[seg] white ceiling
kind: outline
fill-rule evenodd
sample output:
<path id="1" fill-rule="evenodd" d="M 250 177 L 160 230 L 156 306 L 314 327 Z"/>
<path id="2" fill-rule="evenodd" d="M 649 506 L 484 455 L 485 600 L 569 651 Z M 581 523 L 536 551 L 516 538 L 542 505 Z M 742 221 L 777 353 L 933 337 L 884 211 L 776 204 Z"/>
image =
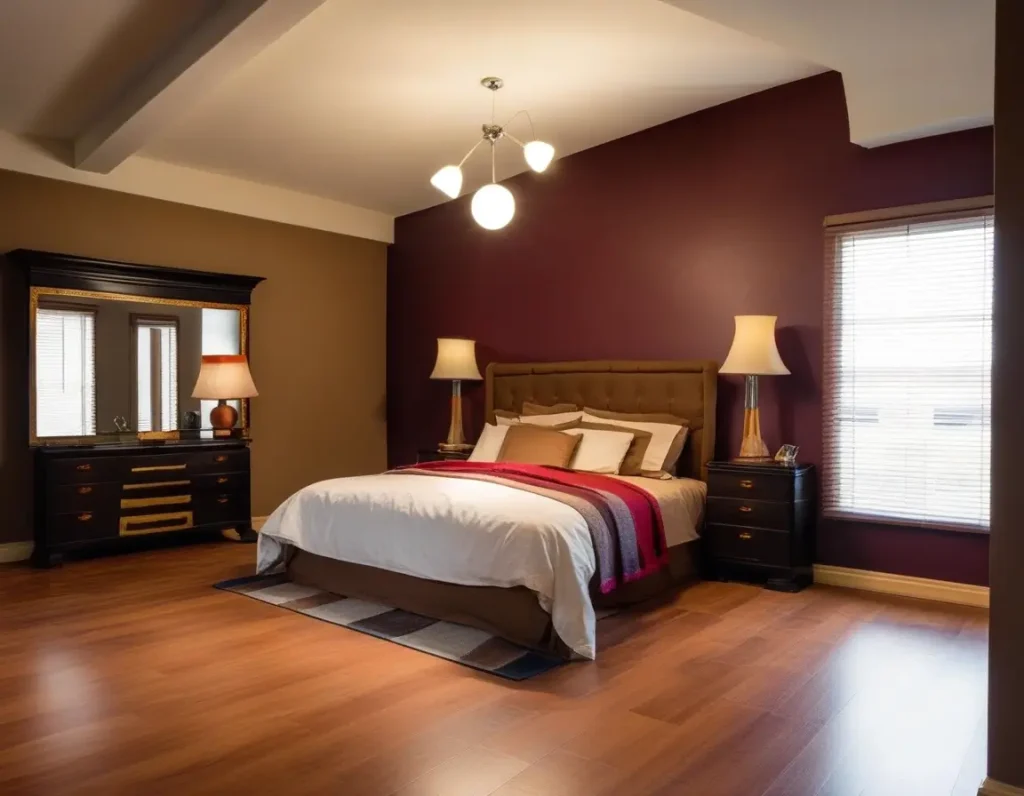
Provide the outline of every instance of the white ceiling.
<path id="1" fill-rule="evenodd" d="M 375 239 L 391 240 L 394 216 L 429 206 L 443 199 L 427 182 L 439 165 L 458 161 L 479 136 L 479 125 L 490 118 L 490 96 L 477 82 L 492 73 L 507 81 L 497 100 L 499 122 L 523 107 L 531 111 L 538 137 L 552 142 L 561 157 L 685 114 L 831 67 L 844 73 L 854 141 L 870 145 L 991 122 L 995 0 L 509 0 L 503 3 L 449 0 L 0 0 L 0 167 Z M 514 145 L 500 145 L 499 178 L 525 168 Z M 467 165 L 466 190 L 488 178 L 488 158 L 480 151 Z M 530 126 L 520 117 L 510 131 L 528 139 Z"/>
<path id="2" fill-rule="evenodd" d="M 521 108 L 529 109 L 539 137 L 551 142 L 563 156 L 729 99 L 818 72 L 822 69 L 771 44 L 651 0 L 516 0 L 512 2 L 384 0 L 331 0 L 199 101 L 176 126 L 144 149 L 144 155 L 281 185 L 399 215 L 433 205 L 446 198 L 429 185 L 429 176 L 444 163 L 457 162 L 480 136 L 480 124 L 490 120 L 491 95 L 478 83 L 486 75 L 502 76 L 507 86 L 497 94 L 499 123 Z M 502 143 L 499 176 L 505 178 L 526 168 L 520 153 Z M 466 187 L 484 182 L 490 166 L 482 150 L 467 166 Z M 528 138 L 529 124 L 514 126 L 520 137 Z"/>
<path id="3" fill-rule="evenodd" d="M 875 146 L 993 123 L 995 0 L 664 0 L 675 6 L 781 45 L 789 51 L 836 70 L 843 75 L 850 120 L 851 140 L 864 146 Z"/>

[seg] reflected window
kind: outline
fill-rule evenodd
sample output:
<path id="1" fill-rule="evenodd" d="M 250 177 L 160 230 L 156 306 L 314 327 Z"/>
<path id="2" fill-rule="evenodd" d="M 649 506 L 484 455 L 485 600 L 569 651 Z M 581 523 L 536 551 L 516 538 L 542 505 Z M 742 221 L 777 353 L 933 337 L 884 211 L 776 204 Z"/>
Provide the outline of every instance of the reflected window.
<path id="1" fill-rule="evenodd" d="M 167 431 L 178 429 L 178 318 L 150 318 L 134 317 L 136 369 L 136 430 L 141 431 Z"/>
<path id="2" fill-rule="evenodd" d="M 36 316 L 36 347 L 35 374 L 37 398 L 37 435 L 42 436 L 77 436 L 96 434 L 95 312 L 91 309 L 53 308 L 39 307 Z"/>

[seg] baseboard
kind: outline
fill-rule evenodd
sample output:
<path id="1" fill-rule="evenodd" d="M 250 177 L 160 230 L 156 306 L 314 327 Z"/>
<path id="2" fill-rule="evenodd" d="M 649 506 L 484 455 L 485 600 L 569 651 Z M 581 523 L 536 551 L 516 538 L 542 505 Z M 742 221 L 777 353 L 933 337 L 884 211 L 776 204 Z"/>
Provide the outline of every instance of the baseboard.
<path id="1" fill-rule="evenodd" d="M 922 599 L 980 607 L 989 607 L 989 591 L 988 587 L 841 567 L 815 564 L 813 568 L 815 583 L 911 597 Z"/>
<path id="2" fill-rule="evenodd" d="M 255 517 L 255 515 L 252 519 L 252 526 L 253 530 L 258 531 L 262 528 L 268 518 L 267 516 L 261 516 Z"/>
<path id="3" fill-rule="evenodd" d="M 33 542 L 28 541 L 18 542 L 0 544 L 0 564 L 18 562 L 28 560 L 31 556 L 33 548 Z"/>
<path id="4" fill-rule="evenodd" d="M 987 777 L 979 789 L 978 796 L 1024 796 L 1024 788 L 1007 785 Z"/>

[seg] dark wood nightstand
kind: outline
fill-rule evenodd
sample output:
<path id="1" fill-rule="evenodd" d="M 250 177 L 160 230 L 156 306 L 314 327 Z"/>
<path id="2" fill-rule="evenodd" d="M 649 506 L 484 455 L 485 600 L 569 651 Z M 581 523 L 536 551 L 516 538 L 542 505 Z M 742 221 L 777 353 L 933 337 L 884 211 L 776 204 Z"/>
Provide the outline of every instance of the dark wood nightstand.
<path id="1" fill-rule="evenodd" d="M 417 463 L 421 463 L 435 461 L 452 461 L 450 460 L 462 461 L 467 460 L 473 450 L 459 451 L 445 451 L 435 448 L 433 449 L 419 449 L 417 455 Z"/>
<path id="2" fill-rule="evenodd" d="M 814 542 L 813 536 L 816 515 L 814 466 L 809 464 L 787 465 L 773 463 L 747 464 L 728 462 L 709 462 L 709 469 L 705 540 L 706 555 L 714 572 L 720 576 L 741 573 L 767 576 L 766 588 L 782 591 L 798 591 L 811 583 Z"/>

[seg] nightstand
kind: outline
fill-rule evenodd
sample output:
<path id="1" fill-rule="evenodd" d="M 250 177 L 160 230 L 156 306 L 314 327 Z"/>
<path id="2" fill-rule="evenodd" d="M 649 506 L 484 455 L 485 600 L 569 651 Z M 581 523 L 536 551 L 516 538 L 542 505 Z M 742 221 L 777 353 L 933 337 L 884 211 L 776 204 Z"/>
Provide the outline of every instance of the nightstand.
<path id="1" fill-rule="evenodd" d="M 811 583 L 816 514 L 814 466 L 809 464 L 787 465 L 773 463 L 747 464 L 728 462 L 709 462 L 709 468 L 705 539 L 705 554 L 714 572 L 722 577 L 737 573 L 767 577 L 766 588 L 781 591 L 798 591 Z"/>
<path id="2" fill-rule="evenodd" d="M 473 450 L 459 451 L 445 451 L 435 448 L 433 449 L 419 449 L 417 455 L 417 463 L 421 463 L 435 461 L 466 461 Z"/>

